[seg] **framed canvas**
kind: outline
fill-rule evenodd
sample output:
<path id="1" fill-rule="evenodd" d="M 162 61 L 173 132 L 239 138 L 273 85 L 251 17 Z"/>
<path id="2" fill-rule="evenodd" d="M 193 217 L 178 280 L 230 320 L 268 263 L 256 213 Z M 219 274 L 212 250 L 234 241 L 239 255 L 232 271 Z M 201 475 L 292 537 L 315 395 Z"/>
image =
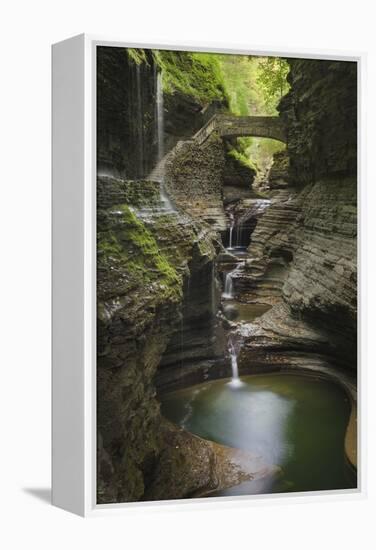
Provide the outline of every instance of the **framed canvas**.
<path id="1" fill-rule="evenodd" d="M 116 509 L 151 505 L 210 506 L 224 502 L 256 504 L 261 500 L 356 498 L 364 494 L 364 446 L 362 430 L 364 374 L 360 359 L 360 229 L 363 114 L 361 108 L 363 56 L 329 52 L 263 51 L 248 46 L 236 49 L 223 45 L 131 44 L 81 35 L 53 45 L 53 449 L 53 504 L 81 515 L 112 513 Z"/>

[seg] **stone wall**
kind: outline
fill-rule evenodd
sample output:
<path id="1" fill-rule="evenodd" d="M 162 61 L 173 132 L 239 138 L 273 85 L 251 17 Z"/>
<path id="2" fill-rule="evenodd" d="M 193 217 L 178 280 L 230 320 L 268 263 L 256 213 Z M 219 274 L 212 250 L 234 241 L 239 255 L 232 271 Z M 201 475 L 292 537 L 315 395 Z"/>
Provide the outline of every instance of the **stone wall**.
<path id="1" fill-rule="evenodd" d="M 223 138 L 230 138 L 244 136 L 261 137 L 274 139 L 285 142 L 286 140 L 286 130 L 284 122 L 277 116 L 242 116 L 226 114 L 216 114 L 208 123 L 197 132 L 195 138 L 201 146 L 214 132 Z"/>
<path id="2" fill-rule="evenodd" d="M 305 60 L 289 60 L 291 70 L 289 78 L 292 88 L 279 107 L 281 115 L 287 122 L 288 133 L 289 179 L 292 185 L 286 189 L 274 192 L 271 205 L 256 227 L 249 250 L 252 256 L 238 282 L 238 288 L 243 288 L 248 300 L 261 300 L 273 294 L 275 306 L 259 322 L 260 337 L 264 344 L 299 349 L 304 338 L 300 336 L 310 330 L 309 348 L 331 354 L 334 361 L 351 368 L 356 368 L 357 320 L 357 240 L 356 122 L 356 64 Z"/>
<path id="3" fill-rule="evenodd" d="M 227 224 L 223 206 L 223 173 L 225 165 L 224 147 L 221 139 L 213 135 L 202 147 L 194 140 L 179 143 L 167 160 L 165 167 L 165 184 L 170 196 L 179 209 L 186 212 L 195 219 L 208 223 L 214 230 L 225 230 Z"/>

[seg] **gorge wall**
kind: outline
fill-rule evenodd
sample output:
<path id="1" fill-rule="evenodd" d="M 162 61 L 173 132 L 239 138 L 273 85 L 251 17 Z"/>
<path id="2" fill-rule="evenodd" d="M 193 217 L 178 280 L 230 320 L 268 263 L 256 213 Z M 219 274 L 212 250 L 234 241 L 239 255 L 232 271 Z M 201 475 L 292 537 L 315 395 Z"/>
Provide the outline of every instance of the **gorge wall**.
<path id="1" fill-rule="evenodd" d="M 119 48 L 97 47 L 97 157 L 98 173 L 103 174 L 120 176 L 130 179 L 142 178 L 150 171 L 157 157 L 157 131 L 155 114 L 157 90 L 157 68 L 150 50 L 144 50 L 144 59 L 133 58 L 130 50 Z"/>
<path id="2" fill-rule="evenodd" d="M 97 184 L 98 227 L 97 262 L 97 354 L 98 496 L 98 502 L 111 502 L 137 500 L 144 496 L 146 489 L 151 494 L 153 485 L 166 474 L 166 468 L 174 468 L 174 457 L 180 454 L 171 442 L 179 438 L 174 429 L 163 423 L 155 395 L 154 377 L 172 335 L 180 332 L 182 316 L 184 279 L 189 275 L 199 280 L 204 297 L 211 292 L 213 262 L 216 252 L 210 230 L 198 226 L 190 219 L 175 212 L 167 212 L 161 203 L 159 185 L 151 181 L 120 180 L 110 177 L 99 177 Z M 213 454 L 211 447 L 197 441 L 193 436 L 185 435 L 185 450 L 192 448 L 191 464 Z M 198 488 L 207 483 L 208 470 L 202 469 L 202 475 L 186 475 L 183 490 L 189 492 L 191 485 Z M 212 314 L 204 309 L 200 312 L 204 322 L 210 322 Z"/>
<path id="3" fill-rule="evenodd" d="M 179 140 L 189 139 L 213 115 L 226 109 L 227 104 L 221 90 L 209 68 L 202 68 L 202 76 L 215 83 L 218 98 L 206 102 L 192 86 L 186 90 L 172 89 L 165 95 L 162 108 L 163 124 L 163 144 L 158 143 L 157 103 L 162 93 L 161 66 L 169 60 L 171 52 L 165 51 L 156 55 L 152 50 L 109 47 L 97 47 L 97 156 L 98 172 L 103 175 L 111 175 L 128 179 L 138 179 L 146 177 L 154 167 L 158 158 L 158 146 L 167 152 L 174 147 Z M 193 67 L 189 54 L 179 51 L 179 63 L 172 69 L 177 73 L 185 67 L 187 71 Z"/>
<path id="4" fill-rule="evenodd" d="M 356 137 L 357 119 L 356 101 L 357 85 L 356 64 L 330 61 L 289 60 L 291 90 L 282 100 L 279 107 L 280 115 L 285 120 L 288 132 L 289 186 L 272 192 L 271 205 L 255 229 L 249 251 L 251 257 L 236 287 L 246 293 L 247 300 L 269 300 L 276 305 L 258 321 L 258 328 L 250 338 L 243 354 L 244 367 L 252 362 L 252 351 L 262 342 L 264 348 L 298 350 L 304 349 L 308 352 L 326 353 L 339 364 L 356 370 L 357 333 L 356 328 L 357 292 L 357 257 L 356 253 L 357 211 Z"/>

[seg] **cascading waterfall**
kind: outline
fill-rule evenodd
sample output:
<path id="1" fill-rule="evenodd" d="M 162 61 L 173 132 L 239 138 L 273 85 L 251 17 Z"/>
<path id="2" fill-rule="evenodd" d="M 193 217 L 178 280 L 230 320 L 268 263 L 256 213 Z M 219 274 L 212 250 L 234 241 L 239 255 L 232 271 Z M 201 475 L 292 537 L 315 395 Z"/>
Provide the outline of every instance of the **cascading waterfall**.
<path id="1" fill-rule="evenodd" d="M 224 289 L 223 298 L 228 299 L 233 299 L 234 297 L 234 293 L 232 275 L 233 272 L 227 272 L 225 276 L 225 284 Z"/>
<path id="2" fill-rule="evenodd" d="M 162 73 L 157 71 L 156 101 L 157 121 L 157 132 L 158 154 L 158 163 L 162 160 L 164 156 L 164 105 L 163 90 Z"/>
<path id="3" fill-rule="evenodd" d="M 232 224 L 230 228 L 229 241 L 229 245 L 228 249 L 231 250 L 232 248 L 232 240 L 233 230 L 233 226 Z"/>
<path id="4" fill-rule="evenodd" d="M 164 108 L 163 85 L 163 81 L 162 72 L 157 72 L 156 101 L 157 138 L 158 148 L 158 163 L 161 174 L 160 177 L 160 189 L 161 201 L 166 209 L 174 211 L 175 209 L 167 195 L 164 184 L 164 167 L 163 160 L 165 155 L 164 148 Z"/>
<path id="5" fill-rule="evenodd" d="M 136 79 L 137 101 L 137 114 L 136 118 L 137 122 L 138 149 L 138 157 L 139 161 L 138 170 L 138 177 L 141 178 L 144 176 L 144 146 L 143 123 L 142 100 L 140 65 L 136 65 Z"/>
<path id="6" fill-rule="evenodd" d="M 230 214 L 230 219 L 229 238 L 229 245 L 227 249 L 229 250 L 233 250 L 232 242 L 233 240 L 234 219 L 234 218 L 233 214 Z"/>
<path id="7" fill-rule="evenodd" d="M 232 377 L 231 381 L 229 385 L 234 388 L 242 386 L 243 384 L 239 377 L 237 358 L 237 355 L 235 347 L 233 342 L 231 338 L 229 340 L 228 347 L 230 355 L 231 361 Z"/>

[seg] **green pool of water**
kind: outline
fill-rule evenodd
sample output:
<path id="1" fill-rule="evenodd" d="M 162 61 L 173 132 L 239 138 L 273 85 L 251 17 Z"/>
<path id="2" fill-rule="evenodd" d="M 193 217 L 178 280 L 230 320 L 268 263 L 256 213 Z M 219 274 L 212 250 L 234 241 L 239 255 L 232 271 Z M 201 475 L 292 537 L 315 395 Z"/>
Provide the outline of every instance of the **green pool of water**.
<path id="1" fill-rule="evenodd" d="M 267 464 L 279 465 L 282 469 L 281 474 L 272 480 L 248 482 L 217 493 L 212 496 L 246 494 L 307 491 L 341 489 L 356 487 L 356 475 L 347 465 L 344 454 L 344 438 L 350 411 L 350 405 L 347 395 L 338 385 L 329 381 L 312 377 L 285 373 L 254 375 L 242 378 L 243 386 L 234 389 L 228 385 L 229 380 L 218 380 L 171 393 L 162 398 L 162 412 L 167 418 L 191 432 L 204 438 L 226 445 L 250 451 L 262 456 Z"/>
<path id="2" fill-rule="evenodd" d="M 242 321 L 251 322 L 261 316 L 273 306 L 266 304 L 252 304 L 242 303 L 235 300 L 226 300 L 223 304 L 224 313 L 227 319 L 235 321 Z"/>

